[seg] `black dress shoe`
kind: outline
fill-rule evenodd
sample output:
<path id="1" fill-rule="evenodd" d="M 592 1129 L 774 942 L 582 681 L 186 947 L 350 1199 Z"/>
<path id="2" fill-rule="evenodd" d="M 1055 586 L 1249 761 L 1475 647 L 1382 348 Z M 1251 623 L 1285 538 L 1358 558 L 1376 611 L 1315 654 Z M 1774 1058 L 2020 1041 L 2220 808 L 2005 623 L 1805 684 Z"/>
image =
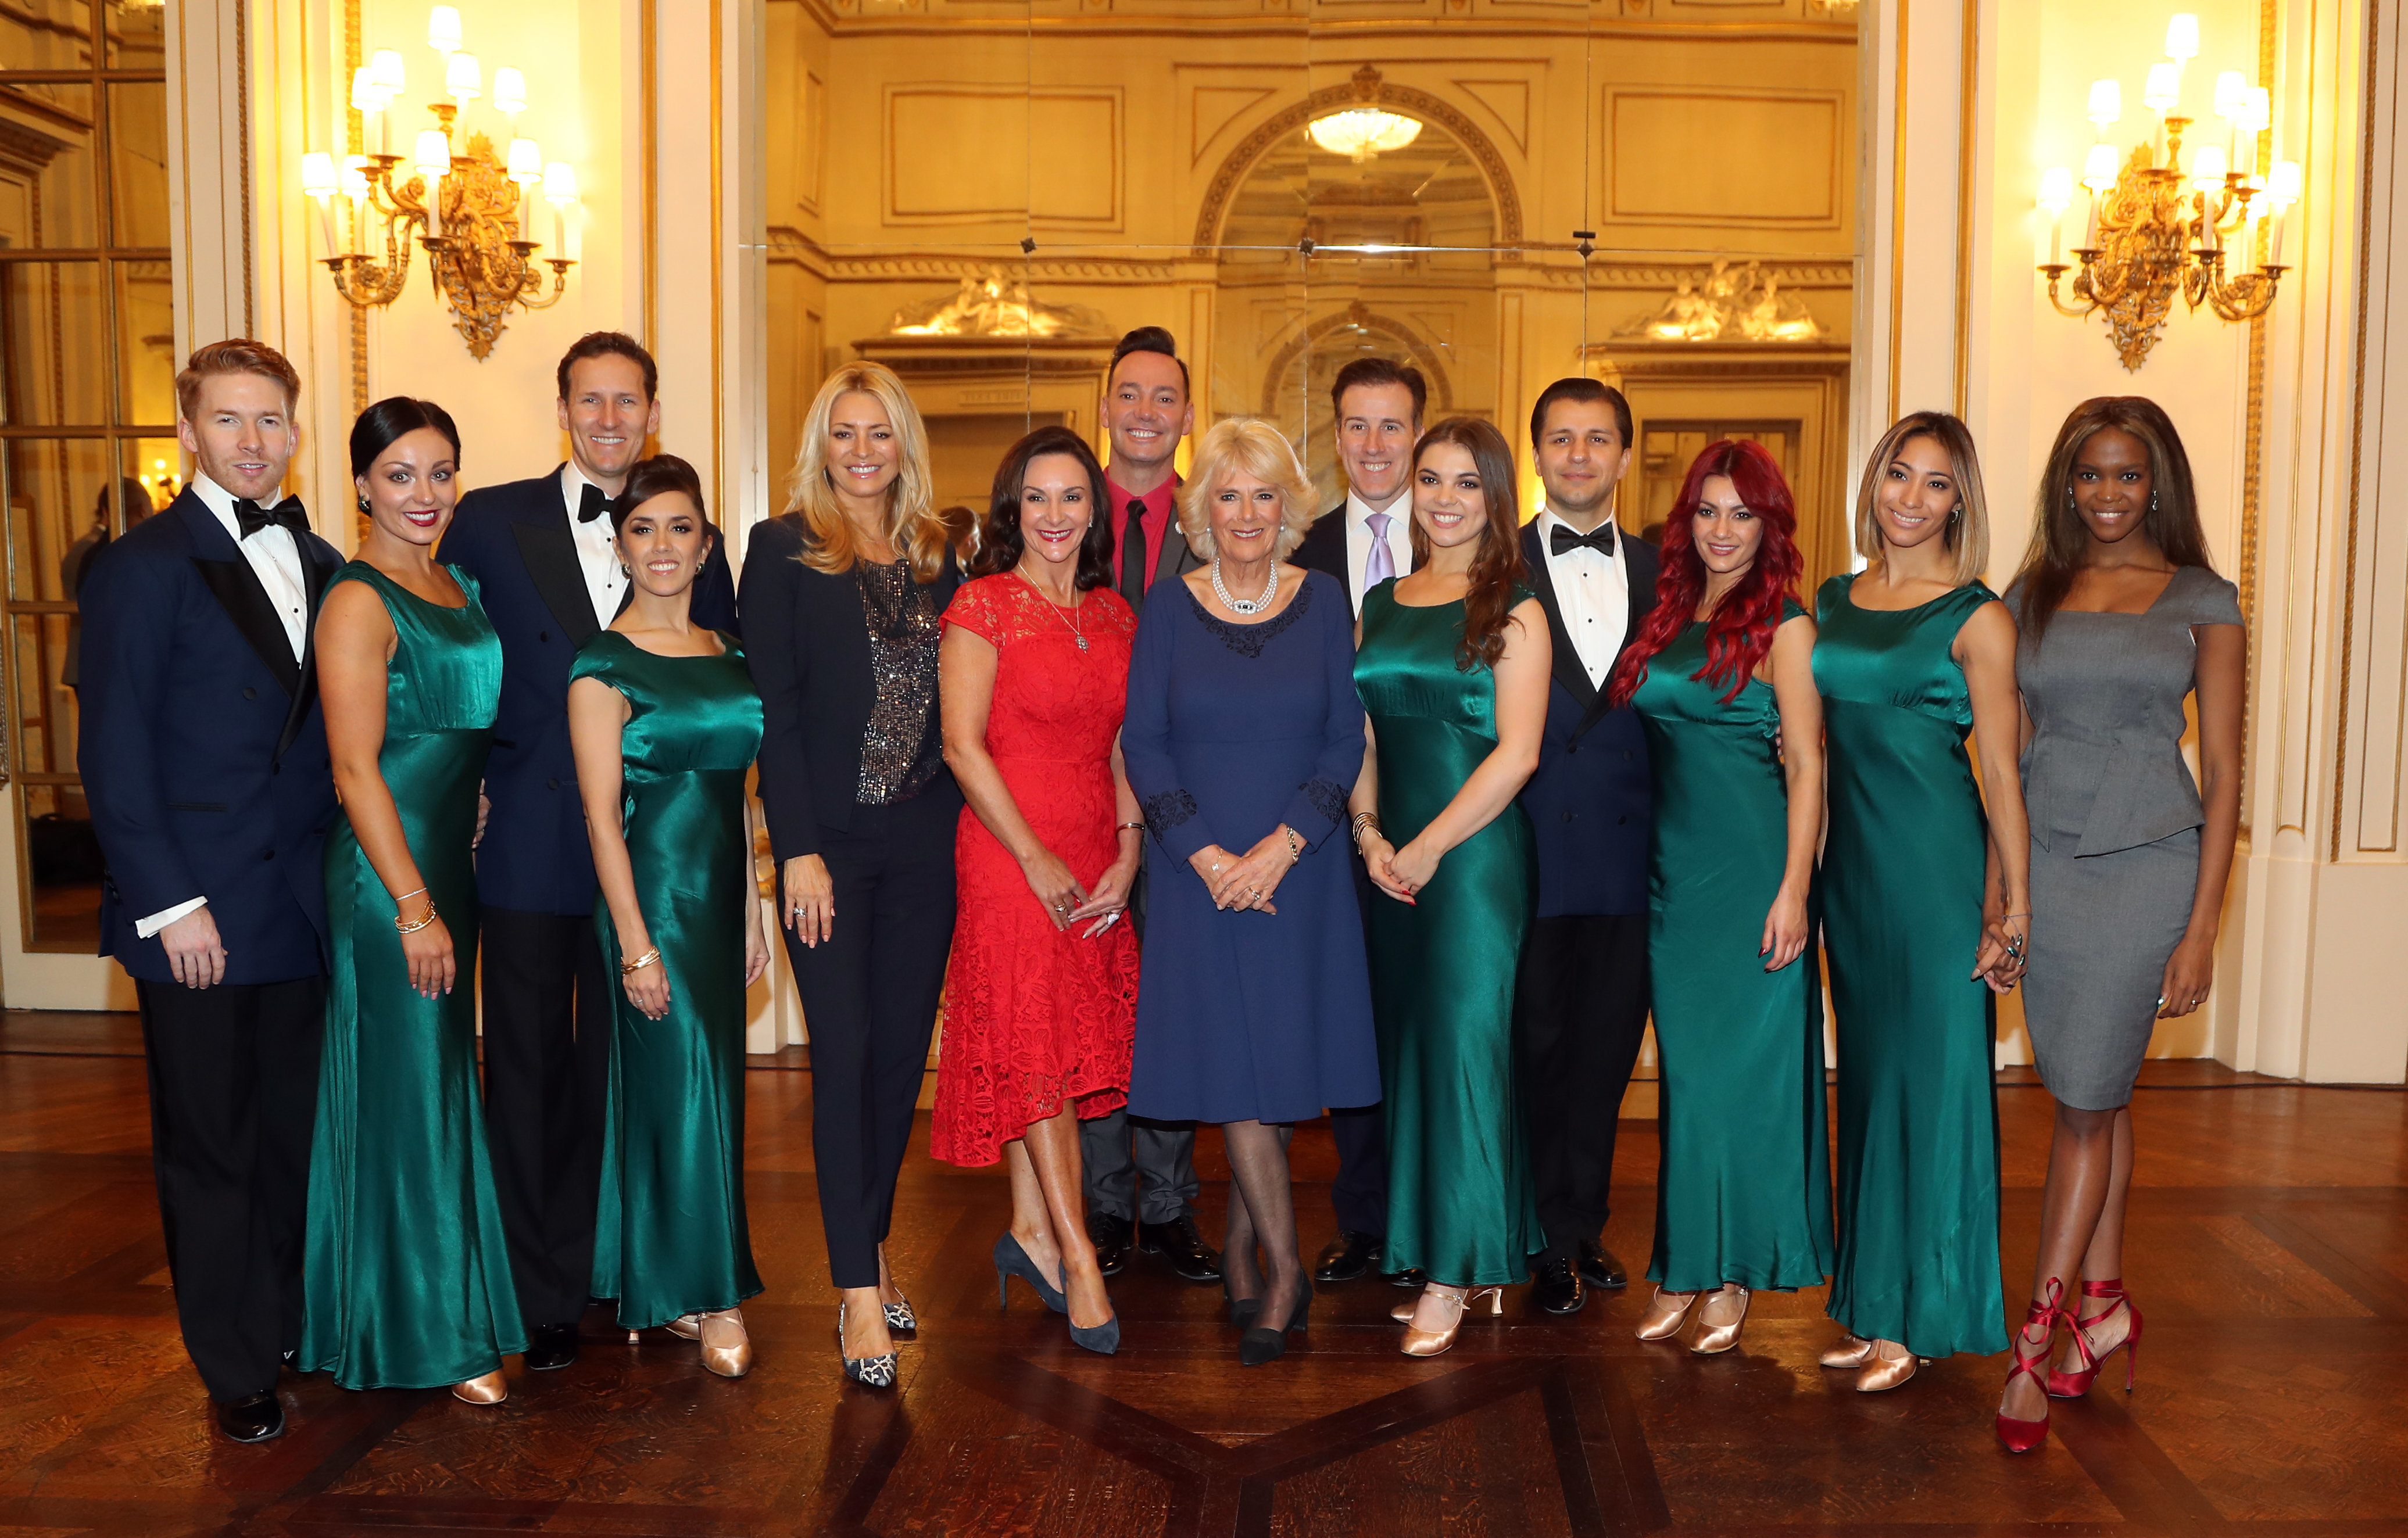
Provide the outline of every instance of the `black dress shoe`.
<path id="1" fill-rule="evenodd" d="M 1591 1287 L 1608 1289 L 1621 1289 L 1627 1286 L 1627 1276 L 1622 1262 L 1594 1240 L 1584 1240 L 1580 1242 L 1578 1268 L 1583 1279 Z"/>
<path id="2" fill-rule="evenodd" d="M 264 1442 L 280 1436 L 285 1431 L 285 1421 L 280 1403 L 276 1395 L 272 1391 L 254 1394 L 236 1401 L 221 1403 L 214 1407 L 220 1430 L 233 1441 L 248 1444 Z"/>
<path id="3" fill-rule="evenodd" d="M 1580 1312 L 1587 1303 L 1588 1291 L 1581 1271 L 1570 1256 L 1557 1254 L 1545 1258 L 1534 1277 L 1529 1299 L 1537 1308 L 1549 1315 L 1567 1316 Z"/>
<path id="4" fill-rule="evenodd" d="M 577 1360 L 579 1349 L 579 1327 L 572 1323 L 533 1327 L 529 1332 L 529 1343 L 523 1355 L 524 1365 L 530 1370 L 544 1371 L 565 1368 Z"/>
<path id="5" fill-rule="evenodd" d="M 1202 1238 L 1191 1215 L 1184 1214 L 1167 1223 L 1140 1223 L 1137 1246 L 1142 1253 L 1161 1255 L 1178 1275 L 1191 1283 L 1207 1284 L 1222 1281 L 1221 1257 Z"/>
<path id="6" fill-rule="evenodd" d="M 1088 1233 L 1096 1250 L 1100 1274 L 1106 1277 L 1116 1276 L 1125 1270 L 1132 1243 L 1134 1225 L 1131 1219 L 1103 1213 L 1090 1213 L 1087 1218 Z"/>
<path id="7" fill-rule="evenodd" d="M 1419 1268 L 1407 1268 L 1400 1271 L 1383 1274 L 1385 1280 L 1395 1287 L 1418 1290 L 1426 1286 L 1429 1279 L 1427 1273 Z"/>
<path id="8" fill-rule="evenodd" d="M 1380 1237 L 1360 1232 L 1341 1230 L 1337 1238 L 1320 1253 L 1312 1277 L 1315 1283 L 1326 1284 L 1354 1280 L 1369 1273 L 1378 1261 L 1383 1246 Z"/>

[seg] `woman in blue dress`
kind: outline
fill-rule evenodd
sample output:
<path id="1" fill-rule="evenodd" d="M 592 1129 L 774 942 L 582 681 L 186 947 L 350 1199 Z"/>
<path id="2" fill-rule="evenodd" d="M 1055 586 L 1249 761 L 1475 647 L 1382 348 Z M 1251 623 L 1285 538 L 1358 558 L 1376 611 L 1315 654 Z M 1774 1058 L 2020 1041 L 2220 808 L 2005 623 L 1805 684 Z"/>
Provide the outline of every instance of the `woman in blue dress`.
<path id="1" fill-rule="evenodd" d="M 1351 607 L 1340 584 L 1284 563 L 1310 520 L 1311 486 L 1290 446 L 1268 422 L 1232 419 L 1207 433 L 1180 501 L 1181 532 L 1210 564 L 1183 578 L 1187 592 L 1147 605 L 1137 634 L 1123 732 L 1124 761 L 1154 843 L 1128 1110 L 1144 1118 L 1222 1122 L 1233 1179 L 1224 1265 L 1232 1320 L 1246 1327 L 1240 1360 L 1250 1366 L 1282 1355 L 1286 1331 L 1304 1327 L 1312 1293 L 1297 1253 L 1286 1149 L 1294 1121 L 1379 1100 L 1380 1086 L 1359 905 L 1343 838 L 1347 798 L 1364 763 L 1364 713 L 1354 689 Z"/>

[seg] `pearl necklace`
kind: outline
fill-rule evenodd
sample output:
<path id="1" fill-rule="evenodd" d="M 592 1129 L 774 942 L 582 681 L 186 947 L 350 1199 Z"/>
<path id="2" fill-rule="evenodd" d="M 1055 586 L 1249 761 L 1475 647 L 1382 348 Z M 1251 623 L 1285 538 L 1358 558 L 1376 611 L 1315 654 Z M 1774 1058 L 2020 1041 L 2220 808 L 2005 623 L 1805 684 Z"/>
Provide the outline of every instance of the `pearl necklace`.
<path id="1" fill-rule="evenodd" d="M 1211 569 L 1211 583 L 1216 598 L 1232 612 L 1241 616 L 1250 616 L 1266 611 L 1275 601 L 1279 586 L 1279 565 L 1275 559 L 1270 564 L 1268 578 L 1260 595 L 1252 601 L 1242 601 L 1233 597 L 1223 579 L 1220 558 L 1216 554 Z"/>

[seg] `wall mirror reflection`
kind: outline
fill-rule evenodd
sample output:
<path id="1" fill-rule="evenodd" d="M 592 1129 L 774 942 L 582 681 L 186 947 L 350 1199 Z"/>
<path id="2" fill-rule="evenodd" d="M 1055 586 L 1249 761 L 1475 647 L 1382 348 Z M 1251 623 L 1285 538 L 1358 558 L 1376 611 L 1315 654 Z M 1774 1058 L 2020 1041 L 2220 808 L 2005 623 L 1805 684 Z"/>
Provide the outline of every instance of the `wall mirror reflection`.
<path id="1" fill-rule="evenodd" d="M 927 413 L 942 496 L 979 505 L 1002 446 L 1039 422 L 1069 423 L 1107 450 L 1095 406 L 1113 338 L 1139 324 L 1169 328 L 1194 373 L 1198 431 L 1226 415 L 1268 415 L 1302 446 L 1326 506 L 1343 496 L 1328 388 L 1344 362 L 1373 353 L 1421 368 L 1430 414 L 1486 417 L 1525 446 L 1528 405 L 1552 378 L 1581 373 L 1622 385 L 1634 404 L 1641 447 L 1617 512 L 1633 534 L 1659 524 L 1689 456 L 1714 435 L 1752 436 L 1772 448 L 1797 486 L 1810 584 L 1848 563 L 1843 477 L 1856 226 L 1856 21 L 1846 0 L 770 0 L 768 31 L 771 457 L 789 461 L 812 389 L 839 362 L 868 355 L 898 368 Z M 1542 494 L 1525 449 L 1522 503 L 1533 514 Z"/>

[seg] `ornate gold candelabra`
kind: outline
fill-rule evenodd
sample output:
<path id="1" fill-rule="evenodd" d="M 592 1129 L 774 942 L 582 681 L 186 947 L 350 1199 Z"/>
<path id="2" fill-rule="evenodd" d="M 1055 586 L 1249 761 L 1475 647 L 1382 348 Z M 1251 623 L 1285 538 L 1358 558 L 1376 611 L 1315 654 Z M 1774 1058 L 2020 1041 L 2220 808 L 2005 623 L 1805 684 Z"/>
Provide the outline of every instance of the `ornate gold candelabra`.
<path id="1" fill-rule="evenodd" d="M 2160 165 L 2150 142 L 2137 144 L 2098 207 L 2093 243 L 2072 250 L 2080 264 L 2070 289 L 2078 305 L 2068 305 L 2060 295 L 2060 283 L 2070 265 L 2057 260 L 2042 265 L 2052 304 L 2060 313 L 2078 320 L 2103 310 L 2123 366 L 2137 372 L 2162 330 L 2177 292 L 2194 312 L 2204 303 L 2225 321 L 2246 320 L 2266 313 L 2285 267 L 2272 262 L 2230 278 L 2224 271 L 2228 237 L 2242 235 L 2249 225 L 2249 204 L 2259 191 L 2239 171 L 2227 171 L 2213 192 L 2194 187 L 2180 168 L 2181 138 L 2191 120 L 2170 116 L 2165 121 L 2166 158 Z"/>

